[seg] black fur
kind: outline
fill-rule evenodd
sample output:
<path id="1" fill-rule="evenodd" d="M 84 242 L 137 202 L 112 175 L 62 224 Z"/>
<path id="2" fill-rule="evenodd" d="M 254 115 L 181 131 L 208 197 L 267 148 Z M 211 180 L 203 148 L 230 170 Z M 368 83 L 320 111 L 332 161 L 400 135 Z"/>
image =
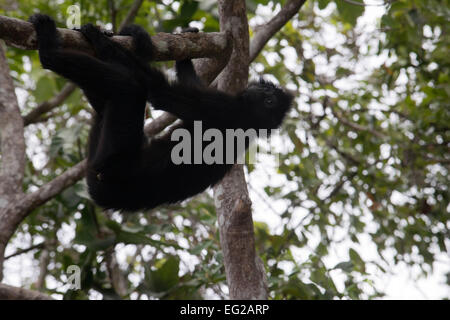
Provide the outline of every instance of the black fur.
<path id="1" fill-rule="evenodd" d="M 96 56 L 92 57 L 81 52 L 62 48 L 54 21 L 48 16 L 37 14 L 30 17 L 37 33 L 40 59 L 43 67 L 52 70 L 77 84 L 84 92 L 97 114 L 90 135 L 87 177 L 90 194 L 97 204 L 103 207 L 133 211 L 152 208 L 164 203 L 174 203 L 192 196 L 219 182 L 232 166 L 227 164 L 187 164 L 175 165 L 171 160 L 171 149 L 178 143 L 158 137 L 147 144 L 143 131 L 145 103 L 147 99 L 154 108 L 167 111 L 183 120 L 181 127 L 193 132 L 193 120 L 202 120 L 203 129 L 216 128 L 223 132 L 228 128 L 272 129 L 280 126 L 293 98 L 269 82 L 263 81 L 252 83 L 239 95 L 231 95 L 202 86 L 195 72 L 190 60 L 178 61 L 176 65 L 178 81 L 171 85 L 160 71 L 145 64 L 142 60 L 151 56 L 153 47 L 149 35 L 139 26 L 128 26 L 120 35 L 130 35 L 134 38 L 135 53 L 130 52 L 114 42 L 90 23 L 79 30 L 95 49 Z"/>

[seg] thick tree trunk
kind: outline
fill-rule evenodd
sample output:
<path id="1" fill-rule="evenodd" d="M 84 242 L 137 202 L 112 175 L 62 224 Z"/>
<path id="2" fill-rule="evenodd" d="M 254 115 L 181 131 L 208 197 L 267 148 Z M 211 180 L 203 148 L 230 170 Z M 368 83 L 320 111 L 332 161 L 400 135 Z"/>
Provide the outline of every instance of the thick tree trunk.
<path id="1" fill-rule="evenodd" d="M 255 251 L 255 244 L 251 205 L 242 165 L 235 165 L 232 169 L 214 189 L 214 194 L 220 231 L 220 239 L 223 252 L 230 299 L 267 299 L 267 285 L 263 266 Z M 219 3 L 219 8 L 221 31 L 231 33 L 233 38 L 233 51 L 229 63 L 220 75 L 218 81 L 218 89 L 230 93 L 236 93 L 246 87 L 248 78 L 249 52 L 249 36 L 245 0 L 234 0 L 230 1 L 222 0 Z"/>
<path id="2" fill-rule="evenodd" d="M 3 44 L 0 41 L 0 129 L 2 160 L 2 164 L 0 168 L 0 282 L 3 275 L 3 269 L 4 253 L 7 242 L 16 228 L 11 225 L 11 217 L 8 213 L 10 212 L 9 208 L 17 199 L 23 195 L 22 186 L 22 180 L 24 175 L 25 161 L 25 144 L 23 132 L 23 123 L 15 93 L 13 81 L 9 73 L 9 69 L 3 48 Z"/>

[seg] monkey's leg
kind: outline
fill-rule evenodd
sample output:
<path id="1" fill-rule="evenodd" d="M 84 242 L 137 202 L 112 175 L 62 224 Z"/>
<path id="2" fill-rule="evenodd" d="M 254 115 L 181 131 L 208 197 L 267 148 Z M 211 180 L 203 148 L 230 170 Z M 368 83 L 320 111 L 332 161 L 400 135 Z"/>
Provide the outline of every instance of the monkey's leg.
<path id="1" fill-rule="evenodd" d="M 89 136 L 88 147 L 88 162 L 91 162 L 91 159 L 94 159 L 96 155 L 100 141 L 101 134 L 103 123 L 103 119 L 99 115 L 95 115 L 94 117 Z"/>
<path id="2" fill-rule="evenodd" d="M 106 35 L 97 27 L 92 24 L 86 24 L 81 27 L 80 31 L 83 35 L 90 43 L 94 49 L 96 53 L 96 57 L 103 61 L 112 62 L 120 62 L 128 67 L 132 62 L 133 58 L 127 53 L 127 50 L 120 45 L 114 42 L 111 38 Z"/>
<path id="3" fill-rule="evenodd" d="M 196 73 L 193 65 L 191 60 L 190 59 L 186 59 L 184 60 L 176 61 L 176 69 L 177 77 L 179 82 L 188 86 L 191 86 L 204 87 L 203 83 L 202 82 Z"/>
<path id="4" fill-rule="evenodd" d="M 176 61 L 176 66 L 175 64 L 177 76 L 179 82 L 188 85 L 193 86 L 204 87 L 201 80 L 196 73 L 191 59 L 183 59 L 185 60 Z M 181 33 L 197 33 L 200 31 L 196 28 L 189 27 L 191 28 L 184 28 Z"/>
<path id="5" fill-rule="evenodd" d="M 41 15 L 34 15 L 29 20 L 34 24 L 37 34 L 40 59 L 43 67 L 51 70 L 74 82 L 83 89 L 86 93 L 95 93 L 96 98 L 103 97 L 106 99 L 112 99 L 116 96 L 126 95 L 130 88 L 127 84 L 135 84 L 139 82 L 134 79 L 131 71 L 124 66 L 106 63 L 83 53 L 66 49 L 61 49 L 59 45 L 59 35 L 57 31 L 53 20 L 47 16 Z M 103 110 L 95 110 L 100 113 Z M 93 104 L 94 108 L 99 107 Z"/>

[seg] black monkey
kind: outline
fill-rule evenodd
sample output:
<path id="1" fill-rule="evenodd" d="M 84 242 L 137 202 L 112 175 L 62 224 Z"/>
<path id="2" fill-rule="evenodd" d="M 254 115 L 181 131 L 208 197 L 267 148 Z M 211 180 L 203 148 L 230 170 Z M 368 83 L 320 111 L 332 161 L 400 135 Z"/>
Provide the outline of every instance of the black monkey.
<path id="1" fill-rule="evenodd" d="M 62 48 L 61 41 L 53 20 L 48 16 L 37 14 L 30 17 L 37 33 L 40 60 L 44 68 L 52 70 L 77 84 L 83 91 L 97 114 L 90 134 L 87 179 L 90 194 L 96 203 L 103 207 L 130 211 L 153 208 L 164 203 L 174 203 L 188 198 L 219 182 L 230 168 L 231 164 L 174 164 L 171 159 L 171 150 L 178 143 L 164 138 L 156 138 L 147 143 L 143 131 L 144 114 L 146 99 L 154 108 L 168 111 L 183 120 L 181 127 L 193 134 L 194 120 L 202 121 L 203 129 L 216 128 L 222 132 L 226 129 L 273 129 L 280 125 L 292 102 L 292 97 L 271 83 L 264 81 L 251 83 L 246 90 L 236 95 L 231 95 L 202 86 L 189 59 L 175 63 L 178 81 L 170 84 L 162 72 L 145 64 L 145 60 L 152 56 L 153 46 L 150 37 L 142 28 L 133 25 L 125 28 L 120 34 L 133 36 L 135 53 L 130 52 L 114 42 L 91 24 L 83 26 L 80 31 L 95 49 L 95 58 L 81 52 Z"/>

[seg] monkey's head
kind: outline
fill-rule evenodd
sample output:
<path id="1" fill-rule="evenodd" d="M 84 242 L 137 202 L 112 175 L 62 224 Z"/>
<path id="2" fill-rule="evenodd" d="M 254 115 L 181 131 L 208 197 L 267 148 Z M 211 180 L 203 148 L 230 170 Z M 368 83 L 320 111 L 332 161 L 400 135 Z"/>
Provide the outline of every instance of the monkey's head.
<path id="1" fill-rule="evenodd" d="M 287 92 L 281 88 L 262 78 L 258 81 L 249 83 L 247 89 L 242 92 L 241 96 L 251 117 L 255 122 L 257 128 L 275 129 L 279 127 L 290 108 L 293 100 L 293 95 Z"/>

